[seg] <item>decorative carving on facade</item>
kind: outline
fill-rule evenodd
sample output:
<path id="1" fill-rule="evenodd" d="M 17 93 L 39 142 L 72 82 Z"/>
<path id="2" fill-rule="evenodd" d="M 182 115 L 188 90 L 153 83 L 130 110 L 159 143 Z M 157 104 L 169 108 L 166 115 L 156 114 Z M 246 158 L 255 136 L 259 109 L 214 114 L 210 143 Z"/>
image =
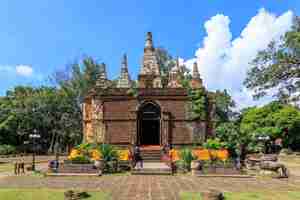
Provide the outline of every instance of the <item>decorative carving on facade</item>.
<path id="1" fill-rule="evenodd" d="M 152 81 L 151 87 L 157 88 L 161 88 L 162 86 L 162 82 L 161 78 L 160 67 L 158 62 L 157 55 L 155 49 L 153 45 L 152 37 L 152 33 L 148 31 L 147 36 L 144 51 L 143 60 L 141 69 L 140 73 L 139 82 L 148 81 L 150 80 L 148 79 L 146 79 L 142 77 L 149 76 L 153 76 Z M 139 86 L 149 86 L 149 83 L 140 83 Z"/>
<path id="2" fill-rule="evenodd" d="M 159 126 L 158 123 L 147 125 L 145 130 L 152 131 L 151 127 L 156 126 L 155 130 L 159 130 L 159 142 L 154 145 L 172 145 L 192 144 L 196 142 L 204 141 L 207 133 L 214 126 L 210 123 L 214 112 L 214 107 L 209 104 L 209 114 L 206 119 L 200 120 L 191 118 L 192 104 L 187 89 L 182 86 L 181 81 L 184 70 L 177 60 L 176 65 L 168 74 L 163 86 L 162 83 L 162 78 L 156 52 L 152 40 L 152 35 L 149 31 L 147 35 L 144 51 L 143 60 L 138 78 L 138 88 L 135 88 L 135 95 L 131 95 L 127 92 L 131 86 L 131 81 L 128 70 L 127 55 L 123 56 L 120 75 L 116 87 L 111 87 L 113 82 L 107 79 L 105 65 L 102 63 L 98 74 L 95 87 L 87 94 L 83 107 L 84 133 L 84 137 L 87 142 L 110 143 L 117 145 L 135 145 L 140 143 L 140 122 L 150 120 L 140 118 L 138 111 L 141 104 L 147 102 L 155 102 L 160 109 Z M 197 62 L 193 67 L 192 79 L 190 83 L 193 89 L 203 87 L 199 72 L 198 71 Z"/>
<path id="3" fill-rule="evenodd" d="M 171 70 L 169 74 L 169 78 L 168 87 L 171 88 L 181 88 L 183 87 L 181 83 L 180 84 L 181 76 L 182 76 L 179 69 L 179 63 L 177 59 L 176 64 Z"/>
<path id="4" fill-rule="evenodd" d="M 108 87 L 109 83 L 108 79 L 107 78 L 106 69 L 106 65 L 103 63 L 101 63 L 100 66 L 99 73 L 97 74 L 96 87 L 103 88 L 104 88 Z"/>

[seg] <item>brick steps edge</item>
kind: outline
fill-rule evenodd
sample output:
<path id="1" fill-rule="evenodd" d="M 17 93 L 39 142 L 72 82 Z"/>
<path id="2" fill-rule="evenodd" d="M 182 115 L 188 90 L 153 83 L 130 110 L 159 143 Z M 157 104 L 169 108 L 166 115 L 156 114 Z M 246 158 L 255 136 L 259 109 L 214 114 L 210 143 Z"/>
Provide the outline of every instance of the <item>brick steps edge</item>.
<path id="1" fill-rule="evenodd" d="M 64 176 L 100 176 L 96 173 L 46 173 L 46 176 L 51 176 L 55 177 Z"/>

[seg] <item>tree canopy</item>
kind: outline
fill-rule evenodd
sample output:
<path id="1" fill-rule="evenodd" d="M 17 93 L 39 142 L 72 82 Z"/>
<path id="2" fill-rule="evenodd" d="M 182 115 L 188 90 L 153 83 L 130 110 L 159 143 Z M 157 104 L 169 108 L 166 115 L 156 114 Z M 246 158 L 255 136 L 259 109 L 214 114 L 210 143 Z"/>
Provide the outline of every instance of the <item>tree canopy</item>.
<path id="1" fill-rule="evenodd" d="M 300 136 L 300 111 L 296 108 L 290 105 L 285 105 L 279 102 L 275 101 L 265 106 L 259 108 L 255 107 L 248 109 L 243 113 L 241 122 L 240 127 L 241 132 L 250 134 L 254 137 L 261 136 L 269 136 L 274 139 L 277 138 L 284 138 L 284 146 L 289 147 L 299 148 Z"/>
<path id="2" fill-rule="evenodd" d="M 256 57 L 251 63 L 253 67 L 248 71 L 247 76 L 244 82 L 245 86 L 250 89 L 253 89 L 255 93 L 253 97 L 257 99 L 264 96 L 269 93 L 273 93 L 277 98 L 283 102 L 298 102 L 300 98 L 300 18 L 296 17 L 294 21 L 294 25 L 291 31 L 287 32 L 282 39 L 278 42 L 273 41 L 269 44 L 267 49 L 259 52 Z"/>

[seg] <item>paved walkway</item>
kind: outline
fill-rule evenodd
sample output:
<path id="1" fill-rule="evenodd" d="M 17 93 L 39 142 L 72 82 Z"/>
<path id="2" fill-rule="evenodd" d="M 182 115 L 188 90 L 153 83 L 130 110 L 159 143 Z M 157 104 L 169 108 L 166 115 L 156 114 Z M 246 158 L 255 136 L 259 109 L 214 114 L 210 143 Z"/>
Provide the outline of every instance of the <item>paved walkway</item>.
<path id="1" fill-rule="evenodd" d="M 168 199 L 179 199 L 180 192 L 201 192 L 212 188 L 216 188 L 226 192 L 227 191 L 268 191 L 291 191 L 300 190 L 300 179 L 296 177 L 293 177 L 289 179 L 278 179 L 262 178 L 258 179 L 254 178 L 203 178 L 186 175 L 166 176 L 116 175 L 108 175 L 100 177 L 92 177 L 87 178 L 79 177 L 42 177 L 22 176 L 16 177 L 12 176 L 3 178 L 0 179 L 0 187 L 7 188 L 7 187 L 26 188 L 41 188 L 41 187 L 66 189 L 67 188 L 80 188 L 90 190 L 102 191 L 111 194 L 114 199 L 137 199 L 141 200 Z"/>
<path id="2" fill-rule="evenodd" d="M 166 164 L 162 162 L 144 162 L 143 165 L 143 169 L 170 169 L 170 167 Z M 139 168 L 139 164 L 137 164 L 135 168 L 137 169 Z"/>

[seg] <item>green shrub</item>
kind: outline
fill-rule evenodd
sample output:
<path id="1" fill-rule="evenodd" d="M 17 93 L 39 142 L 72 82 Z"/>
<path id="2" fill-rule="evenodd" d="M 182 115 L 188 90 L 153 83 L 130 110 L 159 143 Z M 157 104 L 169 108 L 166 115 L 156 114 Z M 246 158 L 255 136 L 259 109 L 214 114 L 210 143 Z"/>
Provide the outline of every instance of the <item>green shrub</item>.
<path id="1" fill-rule="evenodd" d="M 225 147 L 226 145 L 226 143 L 225 142 L 221 142 L 219 138 L 216 138 L 212 139 L 208 139 L 203 145 L 203 147 L 207 149 L 218 150 Z"/>
<path id="2" fill-rule="evenodd" d="M 16 153 L 16 147 L 11 145 L 3 144 L 5 145 L 0 145 L 0 155 L 7 155 Z"/>
<path id="3" fill-rule="evenodd" d="M 71 159 L 73 163 L 81 163 L 79 164 L 90 163 L 91 162 L 88 156 L 82 155 L 80 155 L 76 157 Z"/>
<path id="4" fill-rule="evenodd" d="M 185 148 L 181 150 L 180 153 L 180 159 L 182 160 L 184 167 L 185 168 L 189 171 L 191 167 L 191 164 L 192 160 L 195 160 L 195 158 L 192 153 L 191 149 Z"/>
<path id="5" fill-rule="evenodd" d="M 108 144 L 102 144 L 98 146 L 98 150 L 99 150 L 102 156 L 102 159 L 106 162 L 116 160 L 118 160 L 119 156 L 117 151 L 112 145 Z"/>

